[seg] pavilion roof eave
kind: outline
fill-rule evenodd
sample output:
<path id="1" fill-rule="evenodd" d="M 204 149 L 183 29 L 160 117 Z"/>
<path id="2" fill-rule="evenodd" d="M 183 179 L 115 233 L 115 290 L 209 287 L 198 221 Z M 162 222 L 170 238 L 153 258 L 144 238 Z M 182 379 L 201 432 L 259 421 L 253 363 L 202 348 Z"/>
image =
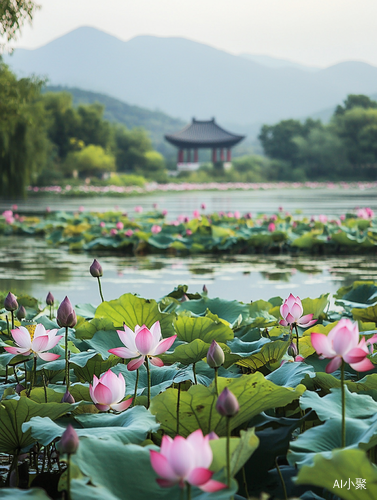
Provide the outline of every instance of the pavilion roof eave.
<path id="1" fill-rule="evenodd" d="M 236 136 L 230 139 L 219 141 L 207 141 L 189 140 L 179 139 L 173 136 L 165 135 L 165 139 L 171 144 L 182 149 L 190 148 L 194 149 L 223 148 L 228 148 L 234 146 L 243 140 L 246 136 Z"/>

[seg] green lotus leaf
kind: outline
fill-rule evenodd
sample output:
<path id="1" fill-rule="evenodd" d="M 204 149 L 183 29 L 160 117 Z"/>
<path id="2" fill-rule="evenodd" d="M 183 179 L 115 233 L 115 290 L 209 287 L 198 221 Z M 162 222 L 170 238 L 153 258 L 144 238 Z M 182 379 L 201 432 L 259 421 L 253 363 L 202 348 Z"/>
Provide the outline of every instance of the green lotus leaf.
<path id="1" fill-rule="evenodd" d="M 265 379 L 261 372 L 250 375 L 244 375 L 235 379 L 218 378 L 219 393 L 227 386 L 232 393 L 236 396 L 240 405 L 240 410 L 231 420 L 231 429 L 236 428 L 266 409 L 285 406 L 300 396 L 305 389 L 301 384 L 295 389 L 280 387 Z M 186 436 L 200 427 L 205 435 L 213 430 L 219 435 L 225 435 L 226 429 L 226 418 L 219 415 L 215 409 L 216 397 L 213 384 L 208 387 L 194 384 L 187 392 L 181 392 L 180 399 L 180 433 Z M 170 435 L 175 435 L 177 424 L 177 404 L 178 390 L 171 388 L 152 399 L 150 411 L 155 414 L 163 429 Z"/>
<path id="2" fill-rule="evenodd" d="M 204 342 L 209 344 L 214 340 L 219 343 L 223 343 L 233 339 L 234 335 L 231 328 L 220 321 L 216 322 L 208 317 L 194 317 L 180 316 L 172 322 L 179 339 L 188 342 L 196 339 L 200 339 Z"/>
<path id="3" fill-rule="evenodd" d="M 156 321 L 160 321 L 162 336 L 165 338 L 174 335 L 173 321 L 174 315 L 161 312 L 156 301 L 141 298 L 129 293 L 123 295 L 118 299 L 101 303 L 97 308 L 95 318 L 105 318 L 111 320 L 115 329 L 122 329 L 124 322 L 129 328 L 134 329 L 137 324 L 141 326 L 145 324 L 149 329 Z"/>
<path id="4" fill-rule="evenodd" d="M 329 303 L 329 293 L 323 294 L 318 298 L 314 299 L 308 298 L 302 299 L 302 303 L 304 314 L 305 315 L 309 314 L 313 314 L 313 319 L 322 319 L 325 313 L 324 312 Z"/>
<path id="5" fill-rule="evenodd" d="M 74 370 L 75 374 L 80 381 L 88 382 L 92 382 L 94 373 L 98 377 L 109 369 L 113 367 L 122 361 L 121 358 L 114 355 L 110 355 L 105 361 L 101 356 L 102 355 L 96 353 L 95 356 L 88 357 L 83 357 L 86 362 L 83 365 L 80 358 L 80 364 L 76 357 L 72 357 L 70 363 Z M 86 352 L 80 354 L 84 355 Z"/>
<path id="6" fill-rule="evenodd" d="M 377 323 L 377 304 L 373 305 L 366 308 L 353 308 L 352 311 L 353 318 L 360 321 Z"/>
<path id="7" fill-rule="evenodd" d="M 28 421 L 33 417 L 38 416 L 49 416 L 53 421 L 74 408 L 74 406 L 66 403 L 38 403 L 26 397 L 23 396 L 18 399 L 3 400 L 0 405 L 0 452 L 4 453 L 15 454 L 31 446 L 35 441 L 30 432 L 22 432 L 22 424 Z"/>
<path id="8" fill-rule="evenodd" d="M 290 343 L 290 340 L 284 341 L 280 340 L 276 340 L 265 344 L 261 347 L 260 351 L 254 354 L 247 358 L 240 359 L 237 363 L 238 365 L 243 366 L 255 371 L 267 365 L 270 365 L 279 362 L 285 354 Z"/>
<path id="9" fill-rule="evenodd" d="M 210 343 L 202 342 L 204 341 L 200 339 L 196 339 L 192 341 L 193 342 L 178 345 L 171 354 L 163 354 L 159 357 L 166 363 L 173 363 L 177 362 L 181 363 L 186 366 L 197 362 L 201 360 L 206 357 L 208 350 L 210 346 Z M 226 345 L 221 347 L 226 348 Z"/>
<path id="10" fill-rule="evenodd" d="M 300 384 L 307 375 L 311 378 L 314 378 L 316 374 L 312 366 L 308 366 L 306 363 L 298 362 L 290 362 L 288 361 L 280 367 L 271 373 L 266 376 L 266 379 L 271 381 L 277 385 L 287 387 L 295 387 Z M 306 391 L 302 397 L 306 395 L 308 391 Z"/>
<path id="11" fill-rule="evenodd" d="M 114 326 L 112 321 L 108 318 L 94 318 L 89 321 L 83 321 L 79 322 L 76 326 L 75 334 L 77 339 L 91 339 L 97 331 L 105 331 L 114 330 Z"/>
<path id="12" fill-rule="evenodd" d="M 335 495 L 345 500 L 375 500 L 377 497 L 377 469 L 368 459 L 364 451 L 356 449 L 344 449 L 340 450 L 336 450 L 327 456 L 320 454 L 313 457 L 313 465 L 309 466 L 303 466 L 300 470 L 295 482 L 300 485 L 313 485 L 321 488 L 325 488 Z M 361 478 L 364 482 L 366 488 L 356 487 L 357 478 Z M 341 487 L 341 479 L 348 484 L 344 487 Z M 348 483 L 348 479 L 355 484 Z"/>
<path id="13" fill-rule="evenodd" d="M 3 488 L 1 494 L 1 498 L 4 500 L 24 500 L 22 499 L 29 500 L 51 500 L 51 497 L 47 494 L 45 490 L 41 488 L 32 488 L 28 490 L 22 490 L 18 488 Z"/>
<path id="14" fill-rule="evenodd" d="M 211 299 L 204 295 L 200 300 L 192 300 L 184 302 L 175 310 L 179 313 L 183 311 L 190 311 L 199 316 L 205 316 L 207 309 L 212 313 L 232 324 L 237 320 L 240 314 L 244 320 L 249 314 L 248 305 L 237 301 L 229 301 L 218 298 Z"/>

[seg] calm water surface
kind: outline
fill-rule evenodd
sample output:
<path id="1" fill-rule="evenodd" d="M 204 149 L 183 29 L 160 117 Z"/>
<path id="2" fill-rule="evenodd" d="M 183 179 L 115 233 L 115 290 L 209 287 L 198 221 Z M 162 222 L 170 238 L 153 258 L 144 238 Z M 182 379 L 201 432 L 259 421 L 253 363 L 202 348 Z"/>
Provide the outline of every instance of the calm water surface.
<path id="1" fill-rule="evenodd" d="M 350 284 L 355 280 L 377 279 L 377 257 L 361 256 L 324 258 L 280 256 L 215 256 L 175 257 L 160 256 L 132 257 L 104 254 L 70 253 L 62 247 L 56 248 L 50 247 L 41 239 L 11 237 L 0 239 L 0 289 L 27 293 L 43 300 L 50 290 L 59 302 L 68 294 L 73 303 L 99 303 L 99 298 L 96 280 L 89 275 L 89 267 L 94 257 L 98 258 L 104 270 L 102 281 L 104 295 L 107 300 L 114 299 L 127 292 L 136 293 L 144 297 L 157 299 L 168 293 L 179 284 L 187 284 L 191 292 L 201 291 L 204 284 L 208 287 L 210 296 L 228 299 L 237 299 L 245 302 L 261 298 L 266 299 L 278 295 L 285 297 L 291 292 L 303 297 L 315 297 L 327 292 L 334 292 L 341 286 Z"/>

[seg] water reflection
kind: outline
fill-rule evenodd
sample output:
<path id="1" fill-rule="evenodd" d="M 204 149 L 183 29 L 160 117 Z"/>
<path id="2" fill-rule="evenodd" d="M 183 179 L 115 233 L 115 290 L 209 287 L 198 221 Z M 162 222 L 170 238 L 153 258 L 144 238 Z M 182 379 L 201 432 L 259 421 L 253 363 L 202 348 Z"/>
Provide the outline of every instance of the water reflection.
<path id="1" fill-rule="evenodd" d="M 336 257 L 286 256 L 246 256 L 192 256 L 183 258 L 153 255 L 142 257 L 127 257 L 105 253 L 95 254 L 104 269 L 103 285 L 104 295 L 107 300 L 114 299 L 126 292 L 136 293 L 148 298 L 158 298 L 169 292 L 179 284 L 188 284 L 191 292 L 200 292 L 204 283 L 208 287 L 210 296 L 218 296 L 228 299 L 248 301 L 260 298 L 266 299 L 278 295 L 284 296 L 291 291 L 303 297 L 309 296 L 314 297 L 326 292 L 334 292 L 341 286 L 350 284 L 355 280 L 377 280 L 377 257 L 367 256 Z M 50 290 L 59 301 L 67 294 L 74 303 L 99 303 L 99 299 L 96 280 L 89 275 L 89 267 L 93 259 L 93 254 L 77 253 L 70 253 L 63 248 L 48 247 L 42 239 L 9 237 L 0 239 L 0 289 L 6 291 L 11 290 L 31 294 L 43 300 Z"/>

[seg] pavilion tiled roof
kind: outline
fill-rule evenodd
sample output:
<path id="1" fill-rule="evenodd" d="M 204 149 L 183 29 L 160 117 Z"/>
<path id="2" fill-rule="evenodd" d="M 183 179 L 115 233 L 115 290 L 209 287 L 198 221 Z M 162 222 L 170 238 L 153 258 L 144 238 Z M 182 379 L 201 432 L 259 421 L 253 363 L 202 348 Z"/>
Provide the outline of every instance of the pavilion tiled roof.
<path id="1" fill-rule="evenodd" d="M 180 131 L 173 134 L 165 135 L 165 139 L 172 144 L 181 148 L 210 148 L 231 147 L 235 145 L 245 138 L 245 136 L 234 134 L 225 130 L 216 123 L 214 117 L 212 120 L 204 121 L 200 121 L 193 118 L 192 123 L 189 124 Z"/>

